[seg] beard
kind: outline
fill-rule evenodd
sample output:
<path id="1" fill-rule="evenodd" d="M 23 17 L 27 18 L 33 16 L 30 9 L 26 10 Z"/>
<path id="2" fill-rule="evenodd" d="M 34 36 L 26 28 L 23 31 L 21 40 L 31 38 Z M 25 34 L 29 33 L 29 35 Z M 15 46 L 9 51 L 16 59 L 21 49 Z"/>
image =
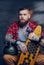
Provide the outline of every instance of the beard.
<path id="1" fill-rule="evenodd" d="M 28 22 L 29 21 L 22 22 L 18 21 L 19 26 L 22 28 L 26 26 Z"/>

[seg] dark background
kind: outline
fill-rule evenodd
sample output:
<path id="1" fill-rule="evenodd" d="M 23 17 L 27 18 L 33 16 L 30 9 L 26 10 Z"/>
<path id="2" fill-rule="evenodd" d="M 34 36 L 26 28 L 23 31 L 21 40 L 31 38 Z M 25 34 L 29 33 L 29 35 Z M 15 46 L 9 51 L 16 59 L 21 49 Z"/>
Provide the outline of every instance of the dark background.
<path id="1" fill-rule="evenodd" d="M 3 62 L 2 58 L 3 54 L 4 43 L 2 42 L 4 42 L 4 38 L 8 27 L 12 22 L 18 20 L 18 15 L 17 17 L 18 11 L 19 9 L 23 7 L 27 7 L 32 8 L 34 13 L 31 19 L 32 20 L 37 22 L 43 26 L 44 27 L 44 1 L 42 0 L 0 0 L 0 65 L 4 65 Z M 44 29 L 44 28 L 43 28 L 43 29 Z"/>

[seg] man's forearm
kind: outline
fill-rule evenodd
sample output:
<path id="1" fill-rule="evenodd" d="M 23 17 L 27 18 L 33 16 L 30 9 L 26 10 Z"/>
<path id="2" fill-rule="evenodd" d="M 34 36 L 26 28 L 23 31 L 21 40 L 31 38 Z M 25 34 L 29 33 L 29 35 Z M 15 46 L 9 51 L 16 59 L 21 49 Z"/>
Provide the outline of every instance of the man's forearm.
<path id="1" fill-rule="evenodd" d="M 10 42 L 15 43 L 16 40 L 14 38 L 13 40 L 13 36 L 9 34 L 6 34 L 5 39 L 5 40 Z"/>
<path id="2" fill-rule="evenodd" d="M 32 33 L 34 32 L 30 33 L 28 38 L 31 40 L 38 41 L 39 41 L 39 37 L 34 33 Z"/>

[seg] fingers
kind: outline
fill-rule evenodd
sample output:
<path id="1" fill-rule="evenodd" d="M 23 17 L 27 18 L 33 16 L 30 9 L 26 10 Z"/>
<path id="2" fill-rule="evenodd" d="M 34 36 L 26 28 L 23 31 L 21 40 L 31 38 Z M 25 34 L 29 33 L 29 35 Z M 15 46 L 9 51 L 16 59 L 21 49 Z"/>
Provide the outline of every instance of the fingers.
<path id="1" fill-rule="evenodd" d="M 27 52 L 27 47 L 25 46 L 22 47 L 22 52 L 25 53 Z"/>

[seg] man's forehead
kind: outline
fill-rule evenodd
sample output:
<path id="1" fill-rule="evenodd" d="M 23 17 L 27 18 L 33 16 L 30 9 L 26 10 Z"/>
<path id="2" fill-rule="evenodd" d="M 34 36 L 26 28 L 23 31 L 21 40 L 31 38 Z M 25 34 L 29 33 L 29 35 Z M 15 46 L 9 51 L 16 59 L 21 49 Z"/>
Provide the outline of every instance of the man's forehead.
<path id="1" fill-rule="evenodd" d="M 23 10 L 20 10 L 19 13 L 29 13 L 29 10 L 27 9 Z"/>

